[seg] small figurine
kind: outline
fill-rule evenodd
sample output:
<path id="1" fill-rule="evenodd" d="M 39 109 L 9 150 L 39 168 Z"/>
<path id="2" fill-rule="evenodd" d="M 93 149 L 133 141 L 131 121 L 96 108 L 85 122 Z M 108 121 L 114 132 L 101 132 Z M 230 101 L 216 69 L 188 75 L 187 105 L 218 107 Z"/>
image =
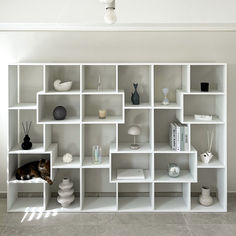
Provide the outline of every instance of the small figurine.
<path id="1" fill-rule="evenodd" d="M 133 83 L 134 89 L 135 89 L 134 93 L 130 93 L 133 94 L 131 96 L 131 100 L 134 106 L 135 105 L 139 105 L 140 103 L 140 97 L 137 91 L 138 83 Z"/>
<path id="2" fill-rule="evenodd" d="M 21 146 L 23 148 L 21 149 L 28 150 L 32 148 L 32 142 L 30 142 L 29 132 L 31 127 L 31 123 L 32 123 L 31 121 L 28 127 L 28 123 L 26 120 L 26 125 L 25 127 L 23 122 L 22 121 L 22 126 L 24 131 L 25 137 L 24 136 L 24 141 Z"/>

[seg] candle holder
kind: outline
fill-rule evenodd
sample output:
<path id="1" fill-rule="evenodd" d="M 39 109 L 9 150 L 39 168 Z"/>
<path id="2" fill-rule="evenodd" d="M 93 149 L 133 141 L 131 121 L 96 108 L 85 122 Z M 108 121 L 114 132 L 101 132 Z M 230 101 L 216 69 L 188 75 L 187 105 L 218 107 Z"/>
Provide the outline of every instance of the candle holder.
<path id="1" fill-rule="evenodd" d="M 94 145 L 92 149 L 92 162 L 95 164 L 100 164 L 102 160 L 102 147 L 98 145 Z"/>
<path id="2" fill-rule="evenodd" d="M 99 119 L 105 119 L 107 114 L 107 111 L 105 110 L 99 110 L 98 114 L 99 112 Z"/>

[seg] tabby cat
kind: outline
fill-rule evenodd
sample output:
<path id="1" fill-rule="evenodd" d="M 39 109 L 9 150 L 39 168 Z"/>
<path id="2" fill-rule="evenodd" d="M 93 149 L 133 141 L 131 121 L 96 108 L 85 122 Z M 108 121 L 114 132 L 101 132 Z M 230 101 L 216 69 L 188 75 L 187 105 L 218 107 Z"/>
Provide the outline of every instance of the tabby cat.
<path id="1" fill-rule="evenodd" d="M 39 177 L 51 184 L 53 183 L 51 179 L 50 178 L 50 160 L 41 159 L 40 161 L 31 162 L 22 166 L 23 167 L 18 168 L 15 175 L 17 180 L 28 180 L 33 178 L 34 176 L 35 178 Z"/>

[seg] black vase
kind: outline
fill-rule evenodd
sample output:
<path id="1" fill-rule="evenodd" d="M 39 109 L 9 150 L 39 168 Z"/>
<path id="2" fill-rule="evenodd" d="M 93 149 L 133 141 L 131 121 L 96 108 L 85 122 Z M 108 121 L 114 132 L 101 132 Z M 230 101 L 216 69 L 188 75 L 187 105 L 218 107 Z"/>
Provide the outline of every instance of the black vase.
<path id="1" fill-rule="evenodd" d="M 58 106 L 54 109 L 53 114 L 53 116 L 55 120 L 64 120 L 66 117 L 67 113 L 66 109 L 62 106 Z"/>
<path id="2" fill-rule="evenodd" d="M 21 146 L 23 148 L 21 149 L 28 150 L 32 148 L 32 142 L 30 142 L 30 138 L 27 134 L 26 136 L 25 134 L 24 141 Z"/>
<path id="3" fill-rule="evenodd" d="M 134 94 L 133 92 L 131 96 L 131 100 L 133 104 L 134 105 L 139 105 L 140 103 L 140 97 L 137 91 L 138 83 L 133 83 L 134 89 L 135 89 Z"/>

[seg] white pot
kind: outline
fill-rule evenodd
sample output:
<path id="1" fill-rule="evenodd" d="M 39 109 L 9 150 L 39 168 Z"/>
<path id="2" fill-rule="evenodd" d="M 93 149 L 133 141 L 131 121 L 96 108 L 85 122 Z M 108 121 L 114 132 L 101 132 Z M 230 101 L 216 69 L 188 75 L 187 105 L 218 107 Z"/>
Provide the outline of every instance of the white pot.
<path id="1" fill-rule="evenodd" d="M 202 192 L 199 198 L 199 201 L 201 205 L 205 206 L 209 206 L 213 204 L 213 199 L 210 195 L 210 188 L 206 187 L 203 186 L 202 188 Z"/>
<path id="2" fill-rule="evenodd" d="M 205 152 L 207 153 L 202 153 L 200 156 L 202 162 L 206 164 L 208 164 L 211 160 L 213 158 L 213 154 L 210 152 Z"/>
<path id="3" fill-rule="evenodd" d="M 69 91 L 71 89 L 72 85 L 72 81 L 68 81 L 68 82 L 61 83 L 61 80 L 55 80 L 54 83 L 54 89 L 57 91 L 62 91 L 60 92 L 65 91 Z"/>
<path id="4" fill-rule="evenodd" d="M 63 207 L 67 207 L 73 202 L 75 198 L 74 194 L 73 183 L 68 178 L 64 178 L 60 184 L 59 185 L 58 195 L 57 200 L 62 206 Z"/>

